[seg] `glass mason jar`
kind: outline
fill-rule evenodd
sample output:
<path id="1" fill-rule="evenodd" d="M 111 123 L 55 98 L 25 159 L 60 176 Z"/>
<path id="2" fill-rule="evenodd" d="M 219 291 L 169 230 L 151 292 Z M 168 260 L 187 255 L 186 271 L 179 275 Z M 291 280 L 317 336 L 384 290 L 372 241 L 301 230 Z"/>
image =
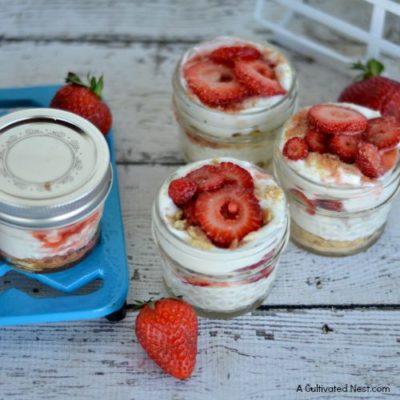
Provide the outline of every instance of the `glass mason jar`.
<path id="1" fill-rule="evenodd" d="M 297 85 L 295 73 L 293 67 L 280 51 L 268 43 L 261 41 L 248 41 L 240 39 L 227 37 L 219 37 L 210 42 L 202 43 L 188 50 L 178 63 L 173 76 L 173 106 L 176 118 L 180 128 L 181 152 L 185 161 L 190 162 L 210 158 L 226 156 L 249 161 L 263 168 L 268 167 L 272 157 L 273 144 L 280 127 L 293 113 L 296 105 L 297 95 Z M 204 46 L 212 49 L 223 45 L 227 45 L 238 42 L 243 44 L 248 43 L 262 49 L 268 48 L 282 63 L 277 69 L 281 75 L 287 78 L 287 90 L 286 94 L 263 99 L 257 104 L 239 111 L 225 111 L 221 109 L 211 108 L 203 104 L 194 95 L 189 95 L 182 74 L 183 65 Z"/>
<path id="2" fill-rule="evenodd" d="M 163 278 L 168 291 L 177 296 L 181 296 L 190 303 L 203 315 L 215 318 L 230 318 L 247 312 L 256 307 L 267 297 L 275 280 L 279 259 L 287 244 L 289 237 L 289 221 L 286 202 L 282 192 L 282 212 L 280 217 L 277 216 L 275 222 L 265 226 L 262 233 L 246 245 L 233 249 L 225 249 L 214 247 L 212 250 L 195 246 L 183 236 L 171 229 L 170 223 L 162 210 L 169 184 L 174 179 L 183 175 L 178 171 L 168 178 L 160 190 L 154 203 L 152 211 L 152 227 L 153 237 L 161 254 Z M 200 162 L 191 164 L 201 166 Z"/>
<path id="3" fill-rule="evenodd" d="M 289 166 L 278 149 L 274 153 L 274 169 L 275 175 L 283 187 L 287 195 L 290 208 L 291 222 L 291 238 L 302 247 L 318 254 L 330 256 L 344 256 L 354 254 L 368 248 L 379 238 L 383 231 L 393 200 L 398 192 L 400 184 L 400 163 L 383 177 L 370 185 L 350 187 L 322 184 L 308 179 Z"/>
<path id="4" fill-rule="evenodd" d="M 112 175 L 108 145 L 100 131 L 88 121 L 74 114 L 60 110 L 41 108 L 14 112 L 0 118 L 0 255 L 16 268 L 31 272 L 48 273 L 69 267 L 83 258 L 96 245 L 99 235 L 99 226 L 103 211 L 103 206 L 111 187 Z"/>

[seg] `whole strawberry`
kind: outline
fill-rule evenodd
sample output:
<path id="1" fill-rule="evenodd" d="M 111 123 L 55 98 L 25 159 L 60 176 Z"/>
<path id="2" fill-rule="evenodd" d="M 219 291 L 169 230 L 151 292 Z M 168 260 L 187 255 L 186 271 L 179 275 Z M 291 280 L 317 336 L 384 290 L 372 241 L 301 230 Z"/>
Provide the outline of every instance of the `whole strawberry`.
<path id="1" fill-rule="evenodd" d="M 395 117 L 398 122 L 400 122 L 400 82 L 379 75 L 384 71 L 384 66 L 378 60 L 371 59 L 365 65 L 359 62 L 352 65 L 353 69 L 363 70 L 362 74 L 357 77 L 361 80 L 351 84 L 343 90 L 338 99 L 341 102 L 347 102 L 357 104 L 376 110 L 380 111 L 383 116 L 390 116 Z"/>
<path id="2" fill-rule="evenodd" d="M 180 299 L 168 298 L 155 301 L 151 301 L 143 305 L 140 310 L 136 319 L 135 328 L 137 339 L 151 359 L 167 373 L 179 379 L 185 379 L 191 376 L 195 366 L 197 351 L 197 343 L 198 325 L 196 313 L 190 305 Z"/>
<path id="3" fill-rule="evenodd" d="M 89 75 L 87 77 L 88 83 L 85 84 L 76 73 L 69 72 L 65 81 L 67 84 L 60 88 L 56 93 L 50 104 L 51 108 L 57 108 L 75 113 L 85 118 L 95 125 L 104 135 L 109 131 L 112 121 L 112 116 L 109 107 L 101 100 L 101 93 L 104 85 L 103 76 L 98 79 Z"/>

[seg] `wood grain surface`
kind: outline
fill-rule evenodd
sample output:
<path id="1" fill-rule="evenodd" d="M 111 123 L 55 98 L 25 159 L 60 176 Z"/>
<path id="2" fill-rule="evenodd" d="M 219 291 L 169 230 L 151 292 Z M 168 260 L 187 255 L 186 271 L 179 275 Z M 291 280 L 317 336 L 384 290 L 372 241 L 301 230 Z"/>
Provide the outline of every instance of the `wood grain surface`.
<path id="1" fill-rule="evenodd" d="M 383 397 L 394 399 L 400 397 L 400 368 L 398 363 L 400 347 L 400 327 L 398 323 L 398 312 L 369 310 L 332 311 L 315 309 L 311 310 L 276 310 L 258 315 L 247 315 L 230 321 L 200 320 L 197 366 L 192 379 L 182 382 L 167 376 L 145 355 L 133 334 L 134 314 L 115 325 L 100 321 L 43 325 L 32 327 L 9 327 L 1 333 L 2 342 L 10 345 L 1 347 L 0 390 L 5 399 L 31 400 L 42 399 L 127 399 L 132 400 L 183 399 L 210 399 L 214 400 L 237 399 L 382 399 L 382 393 L 357 393 L 335 394 L 296 392 L 298 385 L 331 385 L 387 386 L 391 391 Z"/>

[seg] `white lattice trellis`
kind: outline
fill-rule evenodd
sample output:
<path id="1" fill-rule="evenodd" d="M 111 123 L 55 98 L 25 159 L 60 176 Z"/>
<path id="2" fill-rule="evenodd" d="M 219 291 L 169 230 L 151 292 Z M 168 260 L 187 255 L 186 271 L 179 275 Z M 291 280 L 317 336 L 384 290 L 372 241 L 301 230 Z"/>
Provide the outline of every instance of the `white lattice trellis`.
<path id="1" fill-rule="evenodd" d="M 316 21 L 328 27 L 333 30 L 344 34 L 366 45 L 366 50 L 363 56 L 357 55 L 357 59 L 378 58 L 382 53 L 394 57 L 400 57 L 400 46 L 384 38 L 384 29 L 386 13 L 390 12 L 396 16 L 400 16 L 400 4 L 392 0 L 363 0 L 373 5 L 369 30 L 364 30 L 345 21 L 337 17 L 331 15 L 299 0 L 257 0 L 255 12 L 255 17 L 256 21 L 273 32 L 274 38 L 277 42 L 297 51 L 307 54 L 323 62 L 327 62 L 332 65 L 339 65 L 340 67 L 344 64 L 348 65 L 357 60 L 326 46 L 325 45 L 300 34 L 289 29 L 290 22 L 295 15 L 298 14 L 305 18 Z M 278 21 L 272 19 L 268 19 L 267 15 L 275 15 L 271 12 L 271 6 L 278 4 L 286 8 L 286 12 L 283 17 Z"/>

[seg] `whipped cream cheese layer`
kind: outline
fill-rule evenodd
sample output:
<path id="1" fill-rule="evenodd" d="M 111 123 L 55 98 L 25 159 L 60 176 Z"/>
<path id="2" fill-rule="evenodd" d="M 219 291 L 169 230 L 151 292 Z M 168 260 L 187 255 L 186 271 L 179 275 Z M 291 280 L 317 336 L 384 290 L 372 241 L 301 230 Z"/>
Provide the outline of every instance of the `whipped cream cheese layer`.
<path id="1" fill-rule="evenodd" d="M 10 256 L 20 259 L 27 259 L 40 260 L 57 256 L 63 256 L 79 250 L 88 244 L 92 239 L 97 231 L 100 219 L 97 219 L 92 223 L 85 225 L 80 231 L 70 235 L 63 241 L 62 245 L 53 248 L 45 245 L 42 241 L 35 237 L 34 232 L 27 230 L 17 229 L 4 225 L 0 225 L 0 247 L 3 252 Z M 56 242 L 59 238 L 57 229 L 46 231 L 48 240 Z"/>
<path id="2" fill-rule="evenodd" d="M 180 64 L 180 80 L 181 84 L 194 100 L 200 104 L 202 104 L 195 94 L 191 93 L 189 88 L 183 75 L 183 69 L 190 63 L 193 58 L 195 59 L 199 56 L 208 54 L 221 47 L 230 46 L 250 45 L 258 50 L 263 54 L 265 59 L 271 61 L 276 65 L 274 69 L 277 79 L 281 85 L 287 92 L 291 89 L 293 82 L 293 71 L 284 55 L 272 46 L 264 45 L 252 41 L 234 37 L 226 37 L 222 36 L 210 41 L 198 44 L 185 53 Z M 239 114 L 258 111 L 272 106 L 282 99 L 285 95 L 278 95 L 274 96 L 266 97 L 257 96 L 246 99 L 240 103 L 240 108 L 233 113 Z"/>
<path id="3" fill-rule="evenodd" d="M 170 181 L 186 175 L 190 172 L 208 164 L 213 165 L 219 162 L 231 162 L 236 164 L 247 170 L 253 177 L 255 188 L 255 196 L 259 201 L 260 207 L 264 210 L 269 210 L 272 215 L 271 220 L 265 225 L 256 231 L 250 233 L 242 239 L 238 249 L 244 249 L 255 241 L 276 239 L 276 235 L 282 237 L 287 221 L 287 211 L 285 197 L 282 191 L 273 179 L 271 175 L 261 171 L 250 163 L 230 158 L 218 158 L 211 160 L 206 160 L 193 163 L 179 169 L 171 180 L 167 180 L 161 188 L 158 200 L 158 204 L 161 216 L 169 231 L 176 237 L 190 244 L 191 238 L 186 230 L 177 229 L 171 224 L 171 219 L 179 210 L 167 193 Z M 235 250 L 219 248 L 211 244 L 209 252 L 222 253 L 231 252 Z M 267 196 L 263 195 L 267 190 L 271 194 Z"/>

